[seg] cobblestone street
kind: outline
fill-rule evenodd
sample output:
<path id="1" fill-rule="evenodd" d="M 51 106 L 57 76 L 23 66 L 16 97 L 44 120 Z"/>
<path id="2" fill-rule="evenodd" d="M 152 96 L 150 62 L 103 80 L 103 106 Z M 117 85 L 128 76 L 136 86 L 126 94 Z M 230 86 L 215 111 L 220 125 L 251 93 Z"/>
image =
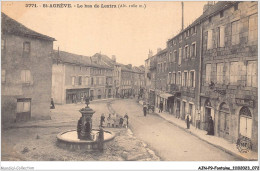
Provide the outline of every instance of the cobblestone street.
<path id="1" fill-rule="evenodd" d="M 135 137 L 129 129 L 119 128 L 104 128 L 116 133 L 116 136 L 111 146 L 102 153 L 98 152 L 83 152 L 81 153 L 62 149 L 56 146 L 56 135 L 59 133 L 67 130 L 76 129 L 77 121 L 81 114 L 77 111 L 85 106 L 82 104 L 69 104 L 71 105 L 56 106 L 56 109 L 52 110 L 52 120 L 44 121 L 36 121 L 20 124 L 20 128 L 12 128 L 3 130 L 2 135 L 2 160 L 5 161 L 13 160 L 46 161 L 121 161 L 130 160 L 155 161 L 159 159 L 144 143 Z M 98 128 L 99 120 L 102 113 L 104 113 L 107 118 L 108 110 L 107 102 L 94 102 L 89 105 L 97 112 L 93 116 L 93 128 Z"/>
<path id="2" fill-rule="evenodd" d="M 143 114 L 142 108 L 139 104 L 132 100 L 121 100 L 119 101 L 114 101 L 112 106 L 119 114 L 123 114 L 127 112 L 129 116 L 129 121 L 134 134 L 138 138 L 142 140 L 147 143 L 149 147 L 155 151 L 157 155 L 161 157 L 162 160 L 173 161 L 234 161 L 239 159 L 211 145 L 184 131 L 155 114 L 148 114 L 145 118 Z M 181 123 L 185 121 L 180 120 Z"/>

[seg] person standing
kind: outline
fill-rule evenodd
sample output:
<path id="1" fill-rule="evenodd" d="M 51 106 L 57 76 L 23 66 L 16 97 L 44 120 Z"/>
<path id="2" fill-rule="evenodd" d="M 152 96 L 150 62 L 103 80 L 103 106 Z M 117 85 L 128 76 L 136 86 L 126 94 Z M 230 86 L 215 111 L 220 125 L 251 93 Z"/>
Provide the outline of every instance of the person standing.
<path id="1" fill-rule="evenodd" d="M 103 123 L 105 122 L 105 118 L 104 113 L 102 113 L 100 121 L 100 126 L 103 127 Z"/>
<path id="2" fill-rule="evenodd" d="M 127 112 L 124 117 L 126 120 L 126 128 L 128 128 L 128 122 L 129 116 L 128 118 Z"/>
<path id="3" fill-rule="evenodd" d="M 200 111 L 198 109 L 198 112 L 196 116 L 196 129 L 199 129 L 200 127 Z"/>
<path id="4" fill-rule="evenodd" d="M 186 117 L 187 129 L 190 129 L 190 124 L 191 118 L 190 114 L 187 114 Z"/>
<path id="5" fill-rule="evenodd" d="M 111 122 L 112 122 L 111 114 L 109 114 L 109 116 L 107 118 L 107 127 L 111 127 L 112 126 Z"/>
<path id="6" fill-rule="evenodd" d="M 214 123 L 212 117 L 212 116 L 209 117 L 208 126 L 207 135 L 214 135 Z"/>
<path id="7" fill-rule="evenodd" d="M 51 98 L 51 105 L 50 109 L 55 109 L 55 105 L 54 104 L 53 98 Z"/>
<path id="8" fill-rule="evenodd" d="M 146 117 L 147 110 L 147 106 L 145 102 L 144 101 L 143 110 L 144 116 Z"/>
<path id="9" fill-rule="evenodd" d="M 159 112 L 160 114 L 163 110 L 163 103 L 164 102 L 160 101 L 159 108 Z"/>

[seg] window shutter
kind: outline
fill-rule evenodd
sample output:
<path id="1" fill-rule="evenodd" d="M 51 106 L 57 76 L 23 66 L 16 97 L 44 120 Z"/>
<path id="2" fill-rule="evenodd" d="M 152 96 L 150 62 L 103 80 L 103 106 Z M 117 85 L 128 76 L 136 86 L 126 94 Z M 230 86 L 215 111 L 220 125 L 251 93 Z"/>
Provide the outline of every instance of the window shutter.
<path id="1" fill-rule="evenodd" d="M 17 102 L 17 113 L 19 113 L 23 112 L 23 102 Z"/>
<path id="2" fill-rule="evenodd" d="M 31 75 L 30 70 L 26 70 L 26 82 L 30 82 L 31 80 Z"/>
<path id="3" fill-rule="evenodd" d="M 212 32 L 213 34 L 212 30 L 209 30 L 208 32 L 208 36 L 207 49 L 212 49 Z"/>
<path id="4" fill-rule="evenodd" d="M 24 82 L 26 81 L 25 70 L 22 70 L 21 73 L 21 81 Z"/>
<path id="5" fill-rule="evenodd" d="M 220 28 L 220 39 L 219 44 L 220 42 L 220 47 L 224 47 L 225 45 L 225 28 L 226 27 L 222 26 Z"/>
<path id="6" fill-rule="evenodd" d="M 230 76 L 230 64 L 228 63 L 224 64 L 226 65 L 225 78 L 225 84 L 229 84 L 230 82 L 230 78 L 229 80 Z"/>

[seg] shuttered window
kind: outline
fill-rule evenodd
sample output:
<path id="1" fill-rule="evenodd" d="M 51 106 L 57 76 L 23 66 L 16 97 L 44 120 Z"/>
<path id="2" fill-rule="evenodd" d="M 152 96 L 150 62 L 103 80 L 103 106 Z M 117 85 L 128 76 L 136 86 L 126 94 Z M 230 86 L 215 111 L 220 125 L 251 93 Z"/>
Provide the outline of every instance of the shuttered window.
<path id="1" fill-rule="evenodd" d="M 205 79 L 206 83 L 210 83 L 211 79 L 211 64 L 206 64 L 206 81 Z"/>
<path id="2" fill-rule="evenodd" d="M 224 74 L 223 70 L 224 64 L 222 63 L 217 63 L 217 83 L 219 84 L 223 84 L 223 78 Z"/>
<path id="3" fill-rule="evenodd" d="M 255 61 L 248 61 L 247 66 L 247 86 L 253 87 L 257 87 L 257 62 Z"/>
<path id="4" fill-rule="evenodd" d="M 179 48 L 179 55 L 178 64 L 181 65 L 182 55 L 182 48 Z"/>
<path id="5" fill-rule="evenodd" d="M 239 38 L 240 26 L 240 22 L 238 21 L 236 21 L 232 23 L 232 45 L 234 45 L 239 44 L 240 40 Z"/>
<path id="6" fill-rule="evenodd" d="M 249 41 L 254 41 L 258 39 L 258 27 L 257 23 L 258 21 L 258 17 L 256 13 L 255 15 L 253 15 L 249 17 Z"/>
<path id="7" fill-rule="evenodd" d="M 209 30 L 208 33 L 207 45 L 207 49 L 212 49 L 213 47 L 212 37 L 213 31 L 211 30 Z"/>
<path id="8" fill-rule="evenodd" d="M 239 66 L 238 68 L 239 63 L 237 62 L 231 62 L 230 65 L 230 78 L 229 76 L 230 80 L 231 85 L 232 84 L 236 84 L 238 80 L 239 76 L 239 71 L 238 70 Z"/>
<path id="9" fill-rule="evenodd" d="M 21 73 L 21 81 L 24 83 L 30 83 L 31 79 L 31 75 L 30 70 L 22 70 Z"/>

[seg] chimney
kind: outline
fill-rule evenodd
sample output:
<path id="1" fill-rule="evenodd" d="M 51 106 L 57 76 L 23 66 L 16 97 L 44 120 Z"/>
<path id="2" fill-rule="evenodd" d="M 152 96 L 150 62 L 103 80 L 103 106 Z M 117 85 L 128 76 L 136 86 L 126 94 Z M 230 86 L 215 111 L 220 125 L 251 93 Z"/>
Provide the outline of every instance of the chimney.
<path id="1" fill-rule="evenodd" d="M 216 3 L 213 1 L 208 1 L 208 3 L 204 5 L 203 9 L 203 13 L 204 13 Z"/>
<path id="2" fill-rule="evenodd" d="M 129 64 L 126 66 L 130 69 L 132 69 L 132 64 Z"/>
<path id="3" fill-rule="evenodd" d="M 185 29 L 184 28 L 184 4 L 182 0 L 181 5 L 182 3 L 182 29 L 181 30 Z"/>
<path id="4" fill-rule="evenodd" d="M 151 51 L 149 48 L 149 51 L 148 58 L 152 57 L 153 55 L 152 49 Z"/>
<path id="5" fill-rule="evenodd" d="M 114 55 L 112 55 L 112 61 L 115 62 L 116 62 L 116 56 Z"/>
<path id="6" fill-rule="evenodd" d="M 101 62 L 101 55 L 98 55 L 98 58 L 97 63 L 100 64 Z"/>

